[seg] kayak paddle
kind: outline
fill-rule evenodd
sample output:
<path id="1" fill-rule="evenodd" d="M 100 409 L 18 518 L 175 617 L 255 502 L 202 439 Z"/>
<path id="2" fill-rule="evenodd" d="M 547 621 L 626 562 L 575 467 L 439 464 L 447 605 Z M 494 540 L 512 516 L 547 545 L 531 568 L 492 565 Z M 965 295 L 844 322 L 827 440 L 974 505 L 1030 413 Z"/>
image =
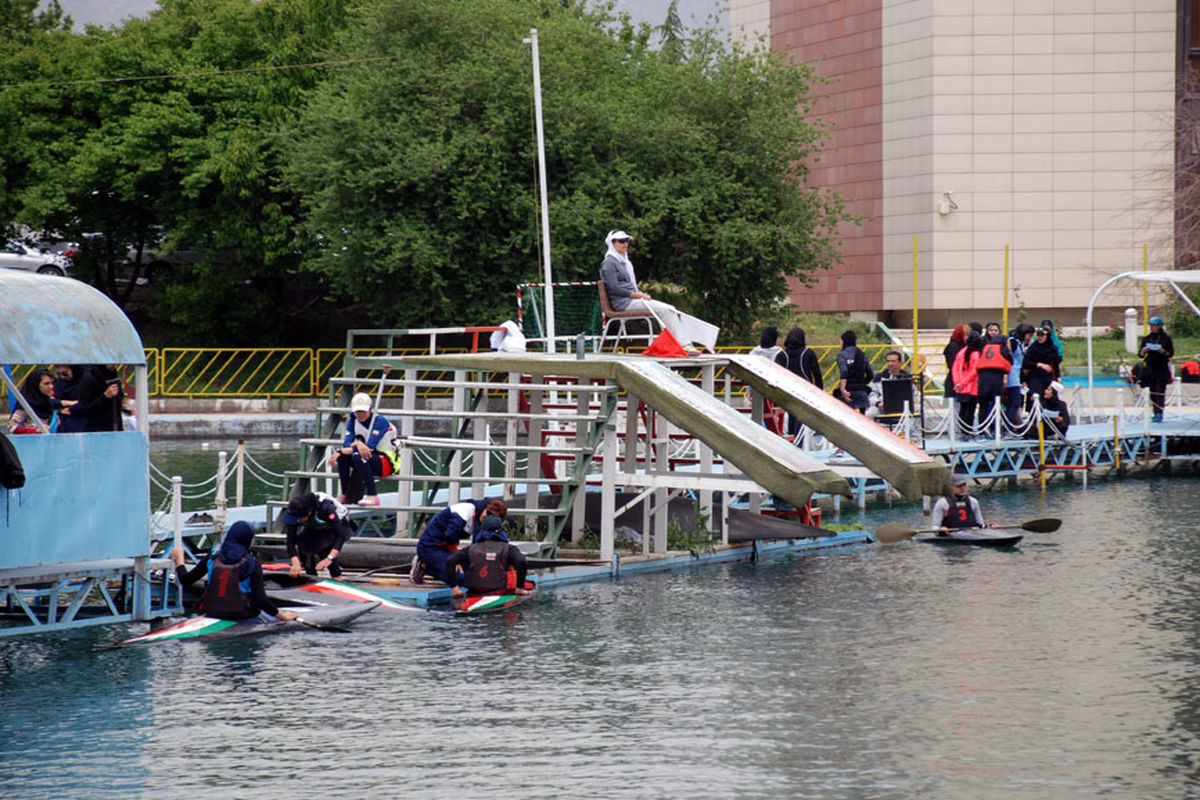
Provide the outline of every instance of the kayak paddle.
<path id="1" fill-rule="evenodd" d="M 879 527 L 875 532 L 875 537 L 878 542 L 885 543 L 892 543 L 902 541 L 922 533 L 933 534 L 939 533 L 940 529 L 921 530 L 899 523 L 889 523 Z M 1000 526 L 990 530 L 1008 530 L 1019 529 L 1035 533 L 1051 533 L 1057 531 L 1062 523 L 1061 519 L 1053 518 L 1039 518 L 1017 525 Z"/>

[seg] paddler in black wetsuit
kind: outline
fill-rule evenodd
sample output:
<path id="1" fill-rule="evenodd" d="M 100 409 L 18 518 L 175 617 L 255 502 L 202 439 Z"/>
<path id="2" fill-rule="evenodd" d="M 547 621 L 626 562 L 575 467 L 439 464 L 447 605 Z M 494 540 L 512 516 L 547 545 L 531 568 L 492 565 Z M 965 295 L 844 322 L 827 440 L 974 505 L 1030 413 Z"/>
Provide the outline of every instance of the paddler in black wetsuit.
<path id="1" fill-rule="evenodd" d="M 180 547 L 172 549 L 170 556 L 176 567 L 176 576 L 182 586 L 186 587 L 196 582 L 202 575 L 208 577 L 200 608 L 205 615 L 222 619 L 243 620 L 258 618 L 264 622 L 297 619 L 295 612 L 279 609 L 265 593 L 261 564 L 249 553 L 255 530 L 246 522 L 239 521 L 230 527 L 216 556 L 204 556 L 189 572 L 184 565 L 184 550 Z"/>
<path id="2" fill-rule="evenodd" d="M 952 479 L 954 495 L 950 498 L 940 497 L 934 504 L 931 515 L 938 527 L 939 535 L 948 535 L 954 530 L 989 527 L 996 528 L 997 524 L 985 525 L 980 505 L 976 499 L 968 495 L 968 477 L 961 474 L 954 474 Z"/>
<path id="3" fill-rule="evenodd" d="M 468 547 L 456 551 L 447 561 L 447 570 L 451 577 L 453 597 L 462 597 L 464 593 L 475 594 L 510 591 L 521 596 L 530 593 L 525 589 L 526 557 L 519 549 L 511 545 L 504 530 L 502 517 L 489 515 L 480 520 L 480 529 L 474 543 Z"/>

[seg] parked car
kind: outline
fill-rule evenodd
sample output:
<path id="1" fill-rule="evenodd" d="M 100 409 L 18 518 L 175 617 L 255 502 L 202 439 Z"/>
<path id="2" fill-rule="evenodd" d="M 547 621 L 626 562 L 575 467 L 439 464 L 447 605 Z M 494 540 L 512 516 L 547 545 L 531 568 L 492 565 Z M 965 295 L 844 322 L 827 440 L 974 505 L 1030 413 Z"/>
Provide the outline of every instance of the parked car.
<path id="1" fill-rule="evenodd" d="M 0 267 L 14 269 L 20 269 L 47 275 L 64 276 L 69 271 L 71 264 L 70 259 L 64 255 L 48 252 L 43 252 L 24 244 L 7 239 L 0 248 Z"/>

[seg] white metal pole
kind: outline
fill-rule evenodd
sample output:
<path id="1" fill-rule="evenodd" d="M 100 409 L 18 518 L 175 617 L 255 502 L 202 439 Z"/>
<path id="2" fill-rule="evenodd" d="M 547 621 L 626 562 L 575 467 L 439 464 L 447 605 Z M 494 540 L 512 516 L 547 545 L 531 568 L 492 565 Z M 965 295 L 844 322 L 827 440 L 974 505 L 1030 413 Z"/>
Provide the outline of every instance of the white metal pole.
<path id="1" fill-rule="evenodd" d="M 531 44 L 532 52 L 536 126 L 541 215 L 543 263 L 545 290 L 545 305 L 547 350 L 552 353 L 555 348 L 555 321 L 551 261 L 551 248 L 549 228 L 548 199 L 544 137 L 538 32 L 536 28 L 530 30 L 530 38 L 523 41 Z"/>

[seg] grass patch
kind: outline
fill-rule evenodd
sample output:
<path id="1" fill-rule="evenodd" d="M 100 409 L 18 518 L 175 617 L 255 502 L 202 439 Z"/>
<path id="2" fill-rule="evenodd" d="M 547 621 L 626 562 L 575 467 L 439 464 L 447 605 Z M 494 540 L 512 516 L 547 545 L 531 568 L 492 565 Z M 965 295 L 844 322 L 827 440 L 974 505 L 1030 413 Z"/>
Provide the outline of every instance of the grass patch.
<path id="1" fill-rule="evenodd" d="M 1095 369 L 1115 375 L 1122 360 L 1130 366 L 1141 362 L 1140 356 L 1125 352 L 1124 341 L 1101 337 L 1093 337 L 1093 359 Z M 1063 340 L 1064 359 L 1063 366 L 1070 368 L 1087 368 L 1087 338 L 1069 338 Z M 1200 337 L 1173 337 L 1176 353 L 1173 363 L 1177 365 L 1185 360 L 1197 360 L 1200 349 Z"/>

